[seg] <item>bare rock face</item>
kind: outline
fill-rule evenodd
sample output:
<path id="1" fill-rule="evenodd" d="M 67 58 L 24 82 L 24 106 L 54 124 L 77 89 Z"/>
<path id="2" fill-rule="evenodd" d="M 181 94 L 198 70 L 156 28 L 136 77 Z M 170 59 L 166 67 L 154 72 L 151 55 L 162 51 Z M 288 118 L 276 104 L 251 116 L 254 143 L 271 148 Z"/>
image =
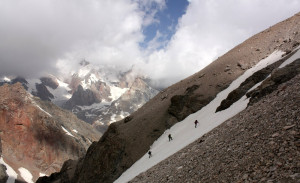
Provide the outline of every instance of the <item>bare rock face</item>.
<path id="1" fill-rule="evenodd" d="M 56 79 L 53 77 L 47 76 L 49 77 L 44 77 L 40 78 L 40 79 L 43 85 L 44 84 L 46 86 L 48 86 L 53 89 L 56 89 L 59 85 Z"/>
<path id="2" fill-rule="evenodd" d="M 224 110 L 230 107 L 234 102 L 238 101 L 241 97 L 245 95 L 247 91 L 253 87 L 253 86 L 262 81 L 275 69 L 277 68 L 286 60 L 293 54 L 290 54 L 290 55 L 282 59 L 277 62 L 270 65 L 265 68 L 264 68 L 257 72 L 253 73 L 253 75 L 248 78 L 236 89 L 230 93 L 229 94 L 226 99 L 223 100 L 220 105 L 216 110 L 216 112 Z"/>
<path id="3" fill-rule="evenodd" d="M 6 172 L 7 169 L 4 165 L 0 164 L 0 181 L 1 183 L 5 183 L 7 181 L 8 177 L 7 173 Z"/>
<path id="4" fill-rule="evenodd" d="M 37 82 L 36 85 L 37 92 L 34 92 L 33 95 L 37 96 L 41 99 L 45 101 L 51 101 L 52 98 L 53 100 L 54 96 L 48 91 L 47 87 L 43 84 L 38 84 Z"/>
<path id="5" fill-rule="evenodd" d="M 87 89 L 88 90 L 84 90 L 82 86 L 80 84 L 77 89 L 73 94 L 71 99 L 67 101 L 64 107 L 64 108 L 68 109 L 72 109 L 73 107 L 77 105 L 82 106 L 89 106 L 93 104 L 94 103 L 99 103 L 100 101 L 98 99 L 91 90 Z"/>
<path id="6" fill-rule="evenodd" d="M 17 77 L 11 81 L 11 84 L 14 84 L 19 82 L 20 83 L 21 83 L 26 90 L 28 89 L 27 85 L 28 83 L 25 78 L 21 77 Z"/>
<path id="7" fill-rule="evenodd" d="M 169 108 L 168 109 L 169 114 L 170 114 L 175 117 L 179 121 L 183 120 L 185 118 L 190 114 L 195 112 L 199 110 L 210 102 L 215 96 L 209 96 L 207 97 L 202 95 L 194 94 L 193 92 L 200 87 L 198 86 L 200 85 L 194 85 L 186 89 L 186 91 L 184 95 L 176 95 L 171 98 L 171 104 Z"/>
<path id="8" fill-rule="evenodd" d="M 74 177 L 75 169 L 76 165 L 78 162 L 79 161 L 71 160 L 67 160 L 63 165 L 61 169 L 61 172 L 51 174 L 51 176 L 47 177 L 46 176 L 42 177 L 41 177 L 35 182 L 38 183 L 49 183 L 54 182 L 60 178 L 60 181 L 61 183 L 70 182 L 72 177 Z M 61 173 L 62 171 L 63 173 L 63 174 Z"/>
<path id="9" fill-rule="evenodd" d="M 256 89 L 248 93 L 247 94 L 248 97 L 251 97 L 249 106 L 256 102 L 258 101 L 264 96 L 271 93 L 272 92 L 277 89 L 278 86 L 283 83 L 291 79 L 300 73 L 300 59 L 297 59 L 297 60 L 283 68 L 277 69 L 273 72 L 272 71 L 271 77 L 266 80 Z"/>
<path id="10" fill-rule="evenodd" d="M 79 121 L 74 115 L 62 110 L 50 103 L 45 103 L 37 98 L 35 98 L 29 94 L 27 92 L 19 82 L 13 85 L 6 84 L 0 87 L 0 136 L 2 140 L 2 156 L 6 163 L 8 164 L 17 172 L 20 167 L 25 168 L 31 172 L 34 181 L 38 178 L 40 173 L 50 174 L 61 169 L 63 161 L 70 159 L 77 159 L 85 154 L 87 148 L 91 142 L 98 139 L 100 135 L 85 123 L 81 121 L 83 126 L 77 126 Z M 91 134 L 84 137 L 79 135 L 81 128 L 86 128 L 86 134 L 90 133 Z M 72 133 L 72 127 L 78 131 Z M 17 179 L 22 181 L 22 177 L 17 176 Z M 67 121 L 72 119 L 72 122 Z"/>
<path id="11" fill-rule="evenodd" d="M 114 172 L 123 171 L 127 168 L 128 164 L 127 162 L 121 162 L 117 159 L 120 157 L 126 156 L 125 145 L 125 141 L 119 137 L 119 130 L 115 124 L 110 125 L 108 131 L 111 133 L 105 133 L 105 134 L 98 143 L 93 143 L 90 147 L 87 153 L 88 156 L 98 160 L 98 159 L 102 159 L 101 162 L 102 165 L 100 166 L 91 158 L 85 158 L 80 162 L 76 168 L 75 174 L 71 181 L 72 182 L 98 182 L 100 178 L 102 182 L 111 182 L 117 178 L 117 176 L 110 173 L 110 172 Z M 99 146 L 100 143 L 111 144 L 109 147 L 105 146 Z M 103 172 L 103 168 L 109 170 Z M 116 166 L 111 166 L 112 163 Z"/>
<path id="12" fill-rule="evenodd" d="M 300 16 L 298 14 L 252 37 L 234 48 L 199 72 L 177 83 L 162 91 L 143 106 L 137 111 L 130 115 L 130 120 L 123 120 L 118 122 L 111 126 L 98 143 L 93 144 L 89 149 L 84 159 L 77 164 L 76 169 L 76 176 L 70 182 L 86 183 L 99 182 L 112 182 L 118 177 L 136 161 L 144 155 L 148 151 L 151 144 L 169 128 L 180 120 L 194 111 L 201 109 L 202 105 L 201 100 L 208 104 L 215 96 L 243 73 L 276 50 L 290 50 L 295 47 L 295 42 L 300 42 L 300 34 L 295 34 L 300 28 Z M 192 100 L 199 101 L 195 105 L 191 105 Z M 284 41 L 290 39 L 292 41 Z"/>

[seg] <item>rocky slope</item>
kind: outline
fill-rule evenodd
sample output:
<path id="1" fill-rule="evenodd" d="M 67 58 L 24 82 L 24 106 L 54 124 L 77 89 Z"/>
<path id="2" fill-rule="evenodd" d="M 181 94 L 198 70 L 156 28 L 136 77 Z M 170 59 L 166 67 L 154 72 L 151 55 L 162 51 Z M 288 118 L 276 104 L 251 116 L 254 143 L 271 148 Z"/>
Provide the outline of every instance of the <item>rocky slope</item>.
<path id="1" fill-rule="evenodd" d="M 300 95 L 300 75 L 299 73 L 296 77 L 276 87 L 271 94 L 262 97 L 242 112 L 235 116 L 185 148 L 157 165 L 146 172 L 141 174 L 131 181 L 140 183 L 147 182 L 205 182 L 284 182 L 295 183 L 300 182 Z M 300 72 L 299 65 L 293 69 Z M 284 76 L 280 73 L 280 78 L 284 81 Z M 258 88 L 257 92 L 263 90 Z"/>
<path id="2" fill-rule="evenodd" d="M 92 144 L 88 150 L 86 155 L 76 166 L 74 175 L 63 181 L 64 182 L 112 182 L 117 178 L 137 160 L 147 152 L 151 144 L 167 129 L 190 114 L 199 110 L 210 102 L 220 91 L 229 86 L 230 83 L 262 59 L 266 57 L 276 50 L 282 50 L 288 52 L 299 45 L 300 39 L 300 34 L 298 33 L 300 29 L 300 13 L 252 37 L 236 47 L 221 57 L 199 72 L 177 83 L 162 91 L 137 111 L 132 114 L 127 118 L 110 126 L 108 130 L 97 143 Z M 65 177 L 61 171 L 54 180 L 63 180 L 59 177 Z"/>
<path id="3" fill-rule="evenodd" d="M 11 85 L 5 84 L 0 87 L 0 136 L 2 144 L 2 157 L 5 163 L 9 165 L 18 175 L 16 178 L 20 181 L 28 181 L 24 175 L 22 170 L 28 170 L 32 177 L 33 182 L 39 177 L 41 173 L 48 175 L 56 171 L 60 170 L 64 161 L 71 159 L 77 159 L 85 154 L 86 150 L 92 142 L 98 140 L 101 134 L 95 130 L 89 125 L 82 121 L 77 119 L 72 113 L 62 110 L 50 102 L 45 102 L 36 97 L 34 97 L 27 92 L 20 83 Z"/>

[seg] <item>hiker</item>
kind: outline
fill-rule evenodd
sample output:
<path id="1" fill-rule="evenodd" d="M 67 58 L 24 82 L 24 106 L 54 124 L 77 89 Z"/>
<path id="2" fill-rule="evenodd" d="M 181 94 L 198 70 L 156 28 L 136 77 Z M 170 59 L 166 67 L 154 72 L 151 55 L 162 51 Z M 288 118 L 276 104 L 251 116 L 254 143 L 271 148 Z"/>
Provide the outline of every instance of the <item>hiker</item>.
<path id="1" fill-rule="evenodd" d="M 173 140 L 172 136 L 171 135 L 171 134 L 168 135 L 169 141 Z"/>
<path id="2" fill-rule="evenodd" d="M 197 124 L 199 123 L 196 119 L 194 123 L 195 124 L 195 128 L 197 128 Z"/>
<path id="3" fill-rule="evenodd" d="M 152 156 L 152 152 L 150 151 L 148 153 L 150 159 Z"/>

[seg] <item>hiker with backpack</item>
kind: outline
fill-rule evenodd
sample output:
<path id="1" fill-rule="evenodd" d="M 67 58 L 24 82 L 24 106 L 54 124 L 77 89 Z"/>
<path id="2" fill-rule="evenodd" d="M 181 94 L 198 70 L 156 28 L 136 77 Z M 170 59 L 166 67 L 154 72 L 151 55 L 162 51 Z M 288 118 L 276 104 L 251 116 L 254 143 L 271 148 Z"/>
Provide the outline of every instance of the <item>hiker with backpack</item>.
<path id="1" fill-rule="evenodd" d="M 150 159 L 152 157 L 152 153 L 149 149 L 148 154 Z"/>
<path id="2" fill-rule="evenodd" d="M 195 128 L 197 128 L 197 124 L 199 123 L 196 119 L 194 123 L 195 124 Z"/>
<path id="3" fill-rule="evenodd" d="M 168 135 L 169 141 L 173 140 L 172 136 L 171 135 L 171 134 Z"/>

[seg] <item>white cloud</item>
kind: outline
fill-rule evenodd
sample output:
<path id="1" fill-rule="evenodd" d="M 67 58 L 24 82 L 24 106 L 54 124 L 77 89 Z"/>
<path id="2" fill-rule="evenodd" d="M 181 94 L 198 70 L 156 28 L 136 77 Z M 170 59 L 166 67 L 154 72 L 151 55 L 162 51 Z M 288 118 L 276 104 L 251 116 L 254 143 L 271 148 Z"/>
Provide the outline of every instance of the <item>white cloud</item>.
<path id="1" fill-rule="evenodd" d="M 122 67 L 133 64 L 140 55 L 139 42 L 143 41 L 142 27 L 145 19 L 151 24 L 154 20 L 153 13 L 164 6 L 164 0 L 145 0 L 141 1 L 129 0 L 91 0 L 87 1 L 75 0 L 26 0 L 22 1 L 16 0 L 0 0 L 0 58 L 1 64 L 0 71 L 0 75 L 19 75 L 29 77 L 44 74 L 44 72 L 56 72 L 57 60 L 62 60 L 67 61 L 64 67 L 70 69 L 79 62 L 79 60 L 85 58 L 92 62 L 102 64 L 120 64 Z M 155 3 L 157 7 L 146 12 L 141 11 L 147 9 Z"/>
<path id="2" fill-rule="evenodd" d="M 169 85 L 194 73 L 199 71 L 218 57 L 238 44 L 242 42 L 251 36 L 267 28 L 272 25 L 293 15 L 299 11 L 300 4 L 300 0 L 293 0 L 288 2 L 283 0 L 274 1 L 270 0 L 229 0 L 225 1 L 221 0 L 192 0 L 189 5 L 185 15 L 181 18 L 175 34 L 169 44 L 165 49 L 153 52 L 147 59 L 146 72 L 152 75 L 157 80 L 160 85 Z"/>
<path id="3" fill-rule="evenodd" d="M 166 0 L 91 0 L 87 1 L 75 0 L 0 0 L 0 75 L 7 75 L 36 76 L 48 72 L 57 72 L 57 65 L 64 71 L 71 70 L 82 58 L 97 64 L 117 65 L 118 68 L 129 68 L 134 64 L 158 81 L 159 85 L 167 86 L 200 70 L 216 58 L 252 35 L 296 13 L 300 4 L 300 0 L 292 0 L 288 2 L 284 0 L 226 0 L 190 0 L 186 13 L 180 20 L 176 28 L 176 32 L 165 48 L 158 50 L 153 49 L 159 47 L 157 40 L 163 36 L 158 32 L 154 40 L 150 44 L 149 50 L 142 50 L 138 44 L 144 40 L 143 29 L 148 25 L 160 22 L 154 15 L 166 7 Z"/>

